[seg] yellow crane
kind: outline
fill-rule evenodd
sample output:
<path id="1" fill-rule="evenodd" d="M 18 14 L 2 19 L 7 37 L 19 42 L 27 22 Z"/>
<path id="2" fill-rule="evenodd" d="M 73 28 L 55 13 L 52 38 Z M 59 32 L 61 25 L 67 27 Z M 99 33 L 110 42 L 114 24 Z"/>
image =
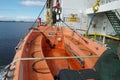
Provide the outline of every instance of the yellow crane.
<path id="1" fill-rule="evenodd" d="M 98 8 L 100 4 L 100 0 L 97 0 L 95 4 L 92 6 L 94 7 L 92 7 L 94 12 L 96 12 L 100 9 Z"/>

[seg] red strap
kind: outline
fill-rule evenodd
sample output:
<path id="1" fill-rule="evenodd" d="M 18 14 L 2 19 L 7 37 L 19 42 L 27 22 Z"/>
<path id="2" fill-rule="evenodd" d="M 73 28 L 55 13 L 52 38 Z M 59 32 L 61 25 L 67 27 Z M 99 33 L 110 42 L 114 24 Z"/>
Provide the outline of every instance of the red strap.
<path id="1" fill-rule="evenodd" d="M 60 4 L 59 0 L 56 0 L 56 6 L 53 6 L 53 8 L 58 8 L 59 9 L 60 8 Z"/>

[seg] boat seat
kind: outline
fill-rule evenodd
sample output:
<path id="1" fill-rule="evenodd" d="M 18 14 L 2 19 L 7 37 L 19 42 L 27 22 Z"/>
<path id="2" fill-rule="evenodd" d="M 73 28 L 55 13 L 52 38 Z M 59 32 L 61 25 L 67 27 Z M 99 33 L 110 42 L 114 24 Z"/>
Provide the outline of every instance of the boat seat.
<path id="1" fill-rule="evenodd" d="M 100 80 L 98 75 L 97 72 L 96 72 L 92 69 L 76 70 L 74 70 L 64 69 L 60 71 L 58 75 L 57 75 L 55 80 Z"/>

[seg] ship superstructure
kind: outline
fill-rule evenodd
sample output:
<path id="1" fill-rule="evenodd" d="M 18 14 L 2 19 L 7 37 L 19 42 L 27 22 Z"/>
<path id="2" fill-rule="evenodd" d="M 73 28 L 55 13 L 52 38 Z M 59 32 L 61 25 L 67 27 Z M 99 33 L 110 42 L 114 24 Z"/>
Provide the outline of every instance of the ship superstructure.
<path id="1" fill-rule="evenodd" d="M 78 33 L 82 34 L 86 34 L 86 33 L 89 27 L 89 30 L 88 35 L 95 35 L 108 37 L 114 39 L 119 40 L 120 36 L 120 17 L 119 13 L 120 9 L 119 8 L 120 0 L 91 0 L 93 1 L 89 0 L 76 0 L 72 1 L 74 0 L 69 1 L 69 4 L 67 0 L 63 0 L 62 3 L 63 12 L 62 17 L 65 22 L 70 26 L 75 29 Z M 95 14 L 93 8 L 97 3 L 99 1 L 98 11 Z"/>

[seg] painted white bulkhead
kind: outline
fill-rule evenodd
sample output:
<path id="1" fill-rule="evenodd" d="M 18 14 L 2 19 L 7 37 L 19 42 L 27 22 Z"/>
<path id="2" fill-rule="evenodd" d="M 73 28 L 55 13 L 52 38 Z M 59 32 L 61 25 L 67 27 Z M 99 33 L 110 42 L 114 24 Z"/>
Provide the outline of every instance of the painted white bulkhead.
<path id="1" fill-rule="evenodd" d="M 66 0 L 62 0 L 61 4 L 62 8 L 62 16 L 63 22 L 64 20 L 66 24 L 67 24 L 72 28 L 77 29 L 77 30 L 80 34 L 84 34 L 85 32 L 88 28 L 91 18 L 93 14 L 87 14 L 86 11 L 90 8 L 92 7 L 96 0 L 68 0 L 70 1 Z M 105 10 L 104 9 L 106 9 L 106 7 L 102 7 L 102 9 L 104 12 L 98 12 L 97 14 L 96 12 L 96 16 L 95 16 L 91 26 L 90 27 L 89 33 L 92 34 L 96 33 L 101 34 L 110 35 L 114 35 L 116 34 L 106 15 L 105 16 Z M 102 6 L 110 3 L 106 1 L 108 0 L 101 0 L 101 5 L 99 6 Z M 118 9 L 117 9 L 118 11 L 120 10 Z M 76 18 L 74 19 L 72 18 Z M 114 1 L 113 2 L 114 4 Z M 76 19 L 77 18 L 77 21 Z"/>

